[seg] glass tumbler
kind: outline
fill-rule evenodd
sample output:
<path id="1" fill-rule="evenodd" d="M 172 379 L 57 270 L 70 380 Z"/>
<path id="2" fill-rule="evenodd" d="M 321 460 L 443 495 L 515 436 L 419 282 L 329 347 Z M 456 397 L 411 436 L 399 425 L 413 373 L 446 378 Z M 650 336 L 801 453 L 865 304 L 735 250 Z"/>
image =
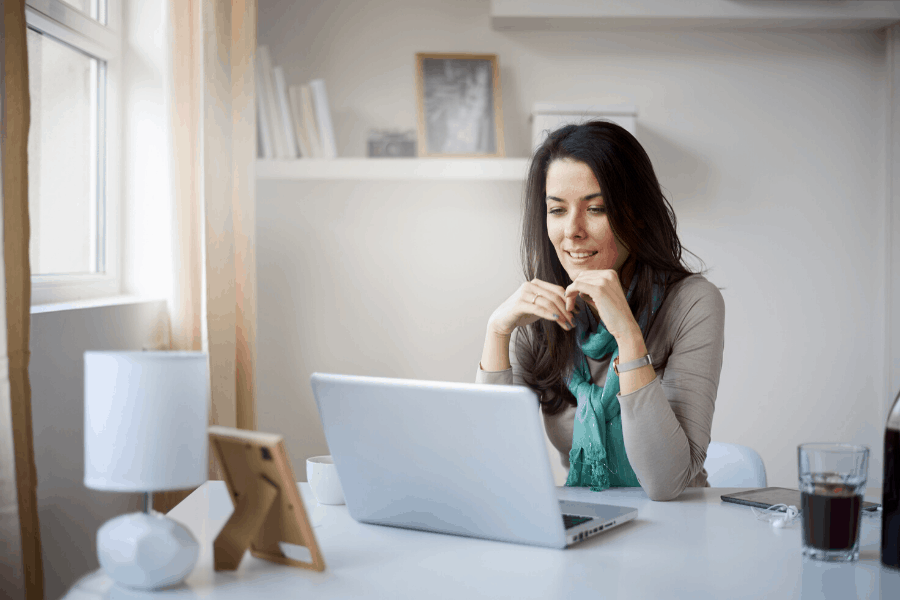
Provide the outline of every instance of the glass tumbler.
<path id="1" fill-rule="evenodd" d="M 864 446 L 832 443 L 809 443 L 798 446 L 799 486 L 801 493 L 802 548 L 804 556 L 817 560 L 832 562 L 853 562 L 859 559 L 859 537 L 862 505 L 867 479 L 869 449 Z"/>

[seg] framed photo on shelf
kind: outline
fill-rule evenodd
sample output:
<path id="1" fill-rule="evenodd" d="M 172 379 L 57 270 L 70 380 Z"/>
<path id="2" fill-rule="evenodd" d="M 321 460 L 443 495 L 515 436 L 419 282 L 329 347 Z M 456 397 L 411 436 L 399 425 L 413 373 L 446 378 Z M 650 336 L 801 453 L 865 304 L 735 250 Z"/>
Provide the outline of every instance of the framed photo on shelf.
<path id="1" fill-rule="evenodd" d="M 416 53 L 416 70 L 418 121 L 418 156 L 426 157 L 504 157 L 501 91 L 497 55 L 463 54 L 440 54 Z"/>

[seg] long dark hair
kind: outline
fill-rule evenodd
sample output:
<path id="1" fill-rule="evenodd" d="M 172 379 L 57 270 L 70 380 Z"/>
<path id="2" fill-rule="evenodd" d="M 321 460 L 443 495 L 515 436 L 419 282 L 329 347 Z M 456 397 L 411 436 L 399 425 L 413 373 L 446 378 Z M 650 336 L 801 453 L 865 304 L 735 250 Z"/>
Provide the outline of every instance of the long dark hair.
<path id="1" fill-rule="evenodd" d="M 552 132 L 533 156 L 526 181 L 521 253 L 526 280 L 538 279 L 566 287 L 572 282 L 562 265 L 549 238 L 546 222 L 546 177 L 552 161 L 564 159 L 582 162 L 591 169 L 601 188 L 608 218 L 613 232 L 630 252 L 622 270 L 637 280 L 629 305 L 634 315 L 651 315 L 652 285 L 661 286 L 663 304 L 673 285 L 692 274 L 681 258 L 683 249 L 676 232 L 676 217 L 670 204 L 663 194 L 648 155 L 638 142 L 627 130 L 611 122 L 595 121 L 580 125 L 569 125 Z M 574 330 L 566 331 L 554 323 L 541 319 L 526 327 L 523 342 L 528 350 L 519 359 L 524 368 L 526 383 L 540 395 L 543 413 L 552 415 L 578 403 L 567 387 L 565 380 L 572 369 L 577 350 Z M 663 369 L 668 357 L 654 357 L 655 368 Z M 652 328 L 658 311 L 650 316 L 644 332 L 645 336 Z"/>

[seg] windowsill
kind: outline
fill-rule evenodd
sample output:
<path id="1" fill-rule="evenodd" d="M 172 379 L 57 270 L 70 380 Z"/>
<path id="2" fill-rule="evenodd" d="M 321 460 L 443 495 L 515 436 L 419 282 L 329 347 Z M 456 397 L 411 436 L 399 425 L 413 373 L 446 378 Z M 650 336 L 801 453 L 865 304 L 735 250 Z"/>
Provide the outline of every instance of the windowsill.
<path id="1" fill-rule="evenodd" d="M 74 301 L 31 305 L 31 315 L 35 314 L 97 308 L 101 307 L 114 306 L 138 304 L 165 301 L 165 298 L 157 297 L 147 297 L 127 295 L 122 295 L 118 296 L 106 297 Z"/>

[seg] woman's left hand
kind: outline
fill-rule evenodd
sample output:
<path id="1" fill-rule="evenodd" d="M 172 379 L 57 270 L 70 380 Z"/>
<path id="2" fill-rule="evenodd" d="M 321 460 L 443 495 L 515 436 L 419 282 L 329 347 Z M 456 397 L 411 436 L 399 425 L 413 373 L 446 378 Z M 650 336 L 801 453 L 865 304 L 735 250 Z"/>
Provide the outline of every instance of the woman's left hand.
<path id="1" fill-rule="evenodd" d="M 617 339 L 626 335 L 635 328 L 640 328 L 633 316 L 618 276 L 616 270 L 590 270 L 580 272 L 572 283 L 565 290 L 566 309 L 571 312 L 575 305 L 576 298 L 579 294 L 587 303 L 596 308 L 600 318 L 608 331 Z"/>

